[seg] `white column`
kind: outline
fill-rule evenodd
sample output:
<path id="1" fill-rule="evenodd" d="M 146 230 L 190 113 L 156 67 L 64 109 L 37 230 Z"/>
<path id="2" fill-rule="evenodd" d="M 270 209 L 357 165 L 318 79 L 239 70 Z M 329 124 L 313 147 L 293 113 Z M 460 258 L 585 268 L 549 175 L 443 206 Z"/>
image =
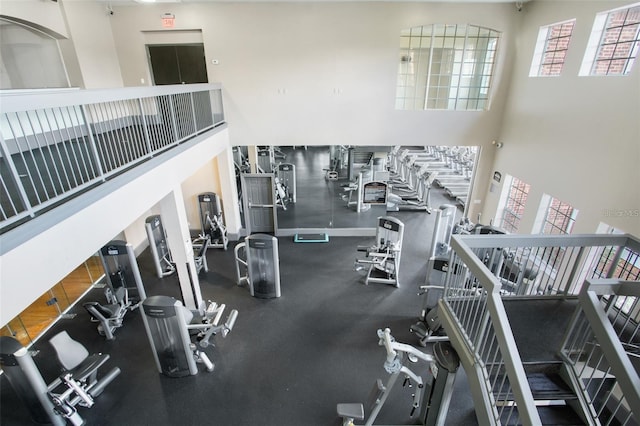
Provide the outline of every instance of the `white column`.
<path id="1" fill-rule="evenodd" d="M 256 146 L 248 146 L 248 159 L 251 166 L 251 172 L 253 173 L 257 173 L 258 171 L 258 147 Z"/>
<path id="2" fill-rule="evenodd" d="M 225 225 L 229 234 L 238 235 L 241 228 L 241 224 L 240 211 L 238 201 L 238 193 L 236 183 L 232 147 L 228 147 L 217 156 L 218 170 L 221 192 L 221 197 L 223 206 Z"/>
<path id="3" fill-rule="evenodd" d="M 161 219 L 167 236 L 167 242 L 174 260 L 185 307 L 193 310 L 201 308 L 202 303 L 202 299 L 197 272 L 194 261 L 194 251 L 192 245 L 182 191 L 180 186 L 178 185 L 166 196 L 159 202 Z"/>

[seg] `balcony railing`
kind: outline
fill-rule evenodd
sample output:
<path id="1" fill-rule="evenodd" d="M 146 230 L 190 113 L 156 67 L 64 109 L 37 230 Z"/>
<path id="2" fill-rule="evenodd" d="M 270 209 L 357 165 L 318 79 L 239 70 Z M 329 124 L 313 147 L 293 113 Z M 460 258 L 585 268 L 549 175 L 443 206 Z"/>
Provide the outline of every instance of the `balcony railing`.
<path id="1" fill-rule="evenodd" d="M 640 305 L 636 299 L 640 294 L 640 241 L 627 235 L 545 236 L 541 235 L 454 236 L 444 296 L 440 304 L 440 314 L 451 341 L 456 342 L 459 355 L 471 366 L 467 372 L 481 424 L 542 424 L 530 386 L 510 319 L 505 308 L 507 302 L 573 300 L 574 319 L 568 329 L 559 331 L 558 347 L 551 348 L 572 372 L 576 387 L 581 388 L 583 415 L 593 424 L 637 424 L 638 419 L 629 407 L 638 407 L 638 376 L 627 358 L 640 356 Z M 611 285 L 605 289 L 601 287 L 588 289 L 590 279 L 596 281 L 603 278 L 624 282 L 615 288 Z M 551 342 L 541 341 L 534 343 L 543 348 Z M 530 331 L 538 326 L 531 318 Z M 613 394 L 629 394 L 626 399 Z M 589 373 L 598 378 L 589 381 Z"/>
<path id="2" fill-rule="evenodd" d="M 3 94 L 0 99 L 0 233 L 5 231 L 116 175 L 223 123 L 225 119 L 222 102 L 221 86 L 217 84 L 196 84 L 100 90 L 37 91 L 26 93 Z"/>

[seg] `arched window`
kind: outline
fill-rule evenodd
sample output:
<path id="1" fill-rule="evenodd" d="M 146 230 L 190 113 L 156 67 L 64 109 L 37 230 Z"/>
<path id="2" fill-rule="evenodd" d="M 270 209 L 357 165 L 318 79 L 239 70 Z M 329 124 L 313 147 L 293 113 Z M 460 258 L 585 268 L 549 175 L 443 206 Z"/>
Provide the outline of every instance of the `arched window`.
<path id="1" fill-rule="evenodd" d="M 490 88 L 500 33 L 494 30 L 474 25 L 463 24 L 457 25 L 434 24 L 402 30 L 400 40 L 400 58 L 396 98 L 396 109 L 414 110 L 433 109 L 456 110 L 488 110 Z"/>
<path id="2" fill-rule="evenodd" d="M 68 77 L 63 62 L 57 40 L 50 35 L 34 26 L 30 26 L 26 23 L 0 18 L 0 89 L 27 89 L 50 88 L 70 88 Z"/>

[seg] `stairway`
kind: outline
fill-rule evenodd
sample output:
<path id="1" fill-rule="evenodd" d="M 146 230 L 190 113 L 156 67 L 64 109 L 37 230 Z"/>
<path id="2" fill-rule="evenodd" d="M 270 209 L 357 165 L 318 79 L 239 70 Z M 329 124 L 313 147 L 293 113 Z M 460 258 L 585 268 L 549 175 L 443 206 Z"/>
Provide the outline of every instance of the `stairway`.
<path id="1" fill-rule="evenodd" d="M 528 362 L 523 364 L 527 376 L 527 380 L 543 425 L 583 425 L 587 422 L 578 414 L 581 410 L 579 401 L 576 393 L 563 377 L 563 362 L 554 360 L 546 362 Z M 501 400 L 513 401 L 508 380 L 502 380 L 503 373 L 498 373 L 499 377 L 493 382 L 501 384 L 498 389 L 494 388 L 494 395 L 499 396 Z M 519 418 L 516 407 L 505 407 L 501 411 L 499 406 L 498 408 L 501 413 L 501 421 L 503 425 L 517 425 Z"/>
<path id="2" fill-rule="evenodd" d="M 576 299 L 541 300 L 533 298 L 528 300 L 521 298 L 517 299 L 503 299 L 504 304 L 532 394 L 542 422 L 549 425 L 583 425 L 588 423 L 582 413 L 581 403 L 571 384 L 570 377 L 558 355 L 566 329 L 578 303 Z M 506 425 L 513 424 L 518 419 L 515 410 L 503 409 L 502 423 Z M 508 382 L 504 384 L 505 390 L 509 387 Z M 502 383 L 502 379 L 495 382 Z M 509 396 L 507 400 L 514 399 Z M 504 392 L 500 394 L 504 398 Z M 494 389 L 494 394 L 498 391 Z"/>

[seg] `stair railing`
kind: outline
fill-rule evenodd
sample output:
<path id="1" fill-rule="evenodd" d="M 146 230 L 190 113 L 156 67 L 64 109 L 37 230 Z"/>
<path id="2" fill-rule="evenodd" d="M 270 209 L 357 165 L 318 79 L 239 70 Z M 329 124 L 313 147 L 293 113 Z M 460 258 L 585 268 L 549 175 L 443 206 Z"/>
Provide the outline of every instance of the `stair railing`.
<path id="1" fill-rule="evenodd" d="M 451 240 L 452 249 L 443 298 L 439 304 L 439 314 L 446 332 L 459 355 L 468 377 L 476 408 L 476 413 L 481 424 L 541 424 L 535 405 L 502 301 L 503 298 L 576 298 L 585 280 L 606 277 L 632 281 L 640 278 L 640 240 L 628 235 L 502 235 L 462 236 L 454 235 Z M 640 314 L 640 307 L 633 302 L 632 320 L 637 324 Z M 636 328 L 632 333 L 637 340 L 640 333 Z M 628 302 L 614 302 L 609 298 L 611 304 Z"/>
<path id="2" fill-rule="evenodd" d="M 517 378 L 526 376 L 500 295 L 502 285 L 474 252 L 455 235 L 451 240 L 452 250 L 444 296 L 440 304 L 440 313 L 444 327 L 465 368 L 476 406 L 476 413 L 481 424 L 498 424 L 502 423 L 532 425 L 541 423 L 530 388 L 526 382 Z"/>
<path id="3" fill-rule="evenodd" d="M 627 425 L 638 424 L 640 420 L 640 382 L 638 375 L 640 367 L 640 327 L 638 320 L 640 305 L 640 281 L 627 281 L 616 279 L 586 280 L 581 290 L 579 297 L 580 303 L 566 336 L 561 353 L 566 363 L 570 366 L 574 381 L 587 397 L 592 417 L 604 425 L 613 424 Z"/>

